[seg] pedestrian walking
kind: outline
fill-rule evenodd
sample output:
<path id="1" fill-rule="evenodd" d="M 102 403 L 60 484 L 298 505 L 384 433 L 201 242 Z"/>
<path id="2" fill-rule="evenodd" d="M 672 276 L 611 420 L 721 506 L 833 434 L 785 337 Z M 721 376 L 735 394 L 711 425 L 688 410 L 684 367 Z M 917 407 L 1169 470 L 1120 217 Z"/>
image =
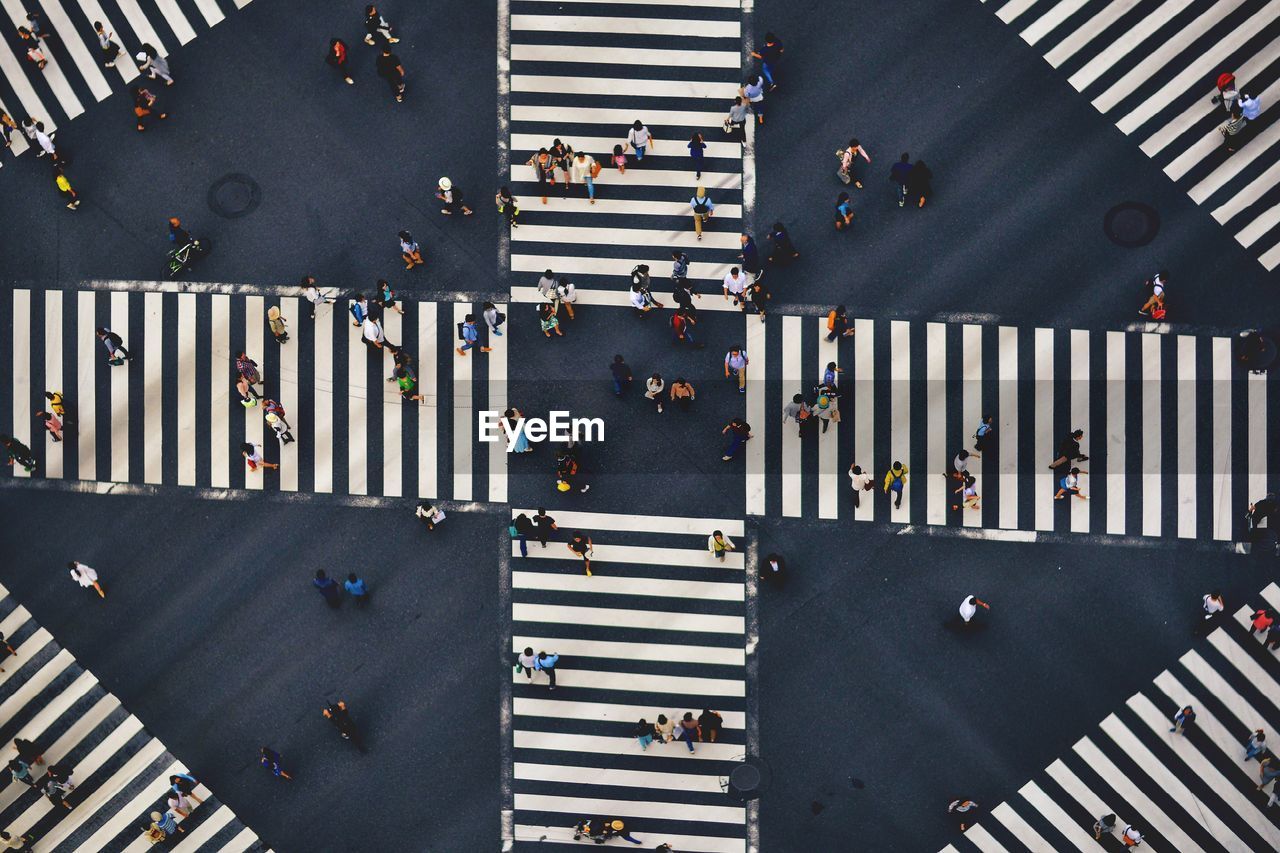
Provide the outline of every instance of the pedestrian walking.
<path id="1" fill-rule="evenodd" d="M 502 186 L 495 195 L 495 203 L 499 212 L 504 218 L 508 226 L 512 228 L 518 227 L 518 221 L 519 209 L 517 201 L 508 186 Z"/>
<path id="2" fill-rule="evenodd" d="M 1267 522 L 1269 529 L 1272 523 L 1268 519 L 1272 518 L 1280 507 L 1280 503 L 1274 493 L 1269 493 L 1263 498 L 1249 504 L 1246 513 L 1246 522 L 1248 531 L 1251 532 L 1259 528 L 1263 522 Z"/>
<path id="3" fill-rule="evenodd" d="M 395 292 L 386 280 L 380 279 L 376 282 L 377 289 L 374 304 L 385 310 L 393 310 L 402 315 L 405 313 L 398 303 Z"/>
<path id="4" fill-rule="evenodd" d="M 18 129 L 18 125 L 9 114 L 0 108 L 0 141 L 3 141 L 5 149 L 12 150 L 12 132 Z M 4 162 L 0 162 L 1 168 Z"/>
<path id="5" fill-rule="evenodd" d="M 397 351 L 399 347 L 386 339 L 380 317 L 371 316 L 366 318 L 362 326 L 362 341 L 370 350 L 384 348 L 393 353 Z"/>
<path id="6" fill-rule="evenodd" d="M 851 183 L 860 190 L 863 186 L 855 171 L 857 158 L 862 157 L 868 164 L 872 161 L 865 148 L 861 146 L 860 141 L 856 137 L 850 139 L 849 144 L 843 149 L 837 151 L 836 155 L 840 160 L 840 165 L 837 174 L 843 184 L 847 185 Z"/>
<path id="7" fill-rule="evenodd" d="M 1047 466 L 1051 469 L 1076 461 L 1086 461 L 1089 457 L 1081 453 L 1081 441 L 1085 432 L 1081 429 L 1074 429 L 1060 444 L 1058 457 Z"/>
<path id="8" fill-rule="evenodd" d="M 679 406 L 682 411 L 688 411 L 691 405 L 696 398 L 695 388 L 689 382 L 682 377 L 677 377 L 669 389 L 669 396 L 670 400 Z"/>
<path id="9" fill-rule="evenodd" d="M 55 166 L 65 165 L 65 159 L 54 142 L 51 134 L 45 132 L 44 122 L 36 121 L 33 125 L 32 140 L 40 149 L 36 156 L 40 157 L 49 156 Z"/>
<path id="10" fill-rule="evenodd" d="M 279 464 L 267 462 L 264 458 L 261 445 L 247 442 L 241 444 L 241 449 L 242 457 L 245 458 L 248 470 L 251 473 L 256 472 L 260 469 L 265 468 L 275 470 L 280 468 Z"/>
<path id="11" fill-rule="evenodd" d="M 283 763 L 283 758 L 278 752 L 266 746 L 260 746 L 260 765 L 271 772 L 275 777 L 287 780 L 292 780 L 293 776 L 284 770 Z"/>
<path id="12" fill-rule="evenodd" d="M 1165 315 L 1165 289 L 1167 284 L 1168 272 L 1161 269 L 1155 276 L 1145 281 L 1144 286 L 1149 292 L 1149 296 L 1137 312 L 1141 315 L 1149 315 L 1154 319 L 1163 319 Z"/>
<path id="13" fill-rule="evenodd" d="M 571 182 L 570 169 L 573 158 L 573 151 L 572 146 L 565 143 L 560 138 L 555 138 L 551 146 L 547 149 L 551 159 L 551 166 L 553 173 L 557 167 L 563 172 L 560 184 L 562 188 L 562 197 L 567 199 L 568 187 Z"/>
<path id="14" fill-rule="evenodd" d="M 136 119 L 136 131 L 141 132 L 146 131 L 146 119 L 152 115 L 161 120 L 167 119 L 167 112 L 156 109 L 155 105 L 157 100 L 156 95 L 146 88 L 139 86 L 133 86 L 130 91 L 133 97 L 134 105 L 133 109 Z"/>
<path id="15" fill-rule="evenodd" d="M 762 75 L 756 75 L 745 80 L 739 90 L 739 95 L 747 100 L 750 108 L 756 117 L 758 125 L 763 125 L 765 118 L 765 106 L 764 101 L 765 83 Z"/>
<path id="16" fill-rule="evenodd" d="M 435 527 L 446 519 L 446 512 L 427 501 L 421 501 L 417 506 L 415 510 L 415 516 L 422 520 L 428 531 L 434 531 Z"/>
<path id="17" fill-rule="evenodd" d="M 592 555 L 592 541 L 588 536 L 580 531 L 575 531 L 571 536 L 567 546 L 570 551 L 576 555 L 582 558 L 587 578 L 591 576 L 590 559 Z"/>
<path id="18" fill-rule="evenodd" d="M 697 348 L 702 348 L 703 344 L 696 341 L 693 335 L 693 327 L 696 323 L 690 308 L 679 307 L 672 315 L 670 323 L 676 343 L 685 342 L 692 344 Z"/>
<path id="19" fill-rule="evenodd" d="M 556 677 L 555 668 L 559 659 L 559 654 L 549 654 L 544 651 L 540 651 L 537 656 L 535 667 L 537 671 L 545 672 L 549 680 L 549 689 L 554 690 L 556 686 Z"/>
<path id="20" fill-rule="evenodd" d="M 543 333 L 546 338 L 551 338 L 553 333 L 557 336 L 562 337 L 563 333 L 559 327 L 559 321 L 555 311 L 554 305 L 547 303 L 540 303 L 537 308 L 539 316 L 540 327 Z"/>
<path id="21" fill-rule="evenodd" d="M 289 335 L 287 331 L 287 323 L 286 319 L 282 317 L 279 306 L 269 306 L 267 314 L 269 328 L 273 336 L 277 343 L 284 344 L 289 340 Z"/>
<path id="22" fill-rule="evenodd" d="M 619 819 L 610 819 L 603 822 L 603 840 L 607 841 L 612 838 L 620 838 L 628 841 L 634 844 L 641 844 L 641 841 L 631 836 L 625 826 L 624 822 Z"/>
<path id="23" fill-rule="evenodd" d="M 955 456 L 951 462 L 951 471 L 942 473 L 947 477 L 963 481 L 968 474 L 968 466 L 970 458 L 982 458 L 977 454 L 971 454 L 966 450 L 962 448 Z"/>
<path id="24" fill-rule="evenodd" d="M 54 390 L 44 392 L 44 396 L 48 403 L 48 409 L 65 423 L 72 423 L 71 419 L 67 418 L 65 399 L 62 393 Z"/>
<path id="25" fill-rule="evenodd" d="M 34 849 L 29 845 L 33 845 L 37 840 L 36 836 L 31 833 L 23 833 L 17 836 L 12 835 L 8 831 L 0 830 L 0 848 L 8 850 L 16 850 L 20 851 Z"/>
<path id="26" fill-rule="evenodd" d="M 747 274 L 734 265 L 724 277 L 722 283 L 723 296 L 726 301 L 732 300 L 733 304 L 741 307 L 745 313 L 746 297 L 746 290 L 749 280 Z"/>
<path id="27" fill-rule="evenodd" d="M 29 447 L 19 440 L 11 436 L 5 435 L 0 435 L 0 442 L 6 450 L 8 466 L 12 466 L 16 464 L 20 465 L 29 473 L 35 469 L 37 463 L 32 451 Z"/>
<path id="28" fill-rule="evenodd" d="M 1113 833 L 1116 827 L 1117 818 L 1114 812 L 1101 816 L 1096 820 L 1093 826 L 1093 831 L 1095 840 L 1100 840 L 1103 834 L 1109 835 Z"/>
<path id="29" fill-rule="evenodd" d="M 95 590 L 101 599 L 105 599 L 105 592 L 100 583 L 98 573 L 91 567 L 74 560 L 67 564 L 71 578 L 83 588 L 87 589 L 91 588 Z"/>
<path id="30" fill-rule="evenodd" d="M 674 738 L 675 723 L 668 718 L 665 714 L 658 714 L 655 729 L 660 743 L 670 743 Z"/>
<path id="31" fill-rule="evenodd" d="M 649 722 L 644 718 L 640 718 L 633 730 L 632 736 L 635 737 L 643 750 L 647 750 L 657 733 L 654 724 Z M 575 839 L 579 838 L 575 833 Z"/>
<path id="32" fill-rule="evenodd" d="M 948 813 L 958 821 L 958 826 L 961 831 L 966 830 L 973 822 L 979 810 L 979 804 L 974 801 L 963 798 L 958 798 L 951 801 L 948 806 Z"/>
<path id="33" fill-rule="evenodd" d="M 16 651 L 6 637 L 3 632 L 0 632 L 0 653 L 5 658 L 18 655 Z M 0 672 L 5 672 L 4 668 L 0 666 Z"/>
<path id="34" fill-rule="evenodd" d="M 543 548 L 545 548 L 552 532 L 558 529 L 555 522 L 555 519 L 548 514 L 545 508 L 539 507 L 534 515 L 531 519 L 534 525 L 535 537 Z"/>
<path id="35" fill-rule="evenodd" d="M 184 829 L 179 826 L 173 813 L 169 811 L 162 812 L 153 810 L 150 814 L 150 824 L 144 828 L 144 838 L 154 845 L 164 842 L 171 836 L 179 832 L 185 833 Z"/>
<path id="36" fill-rule="evenodd" d="M 1242 107 L 1238 103 L 1231 106 L 1229 119 L 1217 129 L 1222 135 L 1225 150 L 1229 153 L 1234 153 L 1243 143 L 1245 136 L 1244 131 L 1248 122 L 1244 116 Z"/>
<path id="37" fill-rule="evenodd" d="M 43 752 L 30 740 L 18 737 L 14 739 L 13 747 L 17 753 L 18 758 L 29 765 L 44 765 Z"/>
<path id="38" fill-rule="evenodd" d="M 654 372 L 646 381 L 646 390 L 644 396 L 656 404 L 657 413 L 663 413 L 663 393 L 665 389 L 665 382 L 660 374 Z"/>
<path id="39" fill-rule="evenodd" d="M 1211 96 L 1211 101 L 1214 105 L 1221 104 L 1229 114 L 1231 107 L 1239 97 L 1235 75 L 1227 71 L 1218 76 L 1216 83 L 1217 93 Z"/>
<path id="40" fill-rule="evenodd" d="M 381 15 L 375 5 L 370 4 L 366 7 L 365 16 L 365 24 L 366 34 L 364 38 L 365 44 L 374 45 L 378 37 L 391 44 L 398 43 L 400 39 L 392 35 L 393 28 Z"/>
<path id="41" fill-rule="evenodd" d="M 237 388 L 241 394 L 243 403 L 248 407 L 255 405 L 263 397 L 255 386 L 263 383 L 256 361 L 248 357 L 246 352 L 241 351 L 236 358 L 235 365 L 237 373 Z"/>
<path id="42" fill-rule="evenodd" d="M 199 804 L 203 803 L 203 799 L 194 793 L 195 789 L 200 783 L 194 776 L 188 773 L 177 773 L 169 775 L 170 790 Z"/>
<path id="43" fill-rule="evenodd" d="M 623 144 L 615 144 L 611 156 L 611 163 L 617 170 L 620 175 L 625 175 L 627 163 L 627 158 Z"/>
<path id="44" fill-rule="evenodd" d="M 31 765 L 18 757 L 9 761 L 7 766 L 14 781 L 22 783 L 34 788 L 37 780 L 31 772 Z"/>
<path id="45" fill-rule="evenodd" d="M 647 150 L 654 145 L 655 140 L 649 130 L 640 119 L 636 119 L 628 132 L 625 150 L 635 150 L 637 164 L 642 161 Z"/>
<path id="46" fill-rule="evenodd" d="M 723 724 L 723 718 L 716 710 L 704 709 L 697 720 L 699 740 L 705 742 L 716 743 Z"/>
<path id="47" fill-rule="evenodd" d="M 425 263 L 422 257 L 420 246 L 408 231 L 400 231 L 398 235 L 399 242 L 402 258 L 406 264 L 405 270 L 410 270 L 417 266 Z"/>
<path id="48" fill-rule="evenodd" d="M 1280 778 L 1280 760 L 1273 754 L 1269 753 L 1259 760 L 1259 777 L 1260 783 L 1256 788 L 1261 791 L 1265 786 L 1273 780 Z M 1272 805 L 1276 799 L 1275 788 L 1268 802 L 1268 806 Z"/>
<path id="49" fill-rule="evenodd" d="M 66 208 L 72 210 L 77 210 L 80 204 L 80 199 L 72 186 L 60 167 L 55 166 L 55 186 L 63 196 L 67 199 Z"/>
<path id="50" fill-rule="evenodd" d="M 849 194 L 846 192 L 841 192 L 836 199 L 835 208 L 835 227 L 837 231 L 843 231 L 849 229 L 853 223 L 854 215 Z"/>
<path id="51" fill-rule="evenodd" d="M 1259 608 L 1250 615 L 1251 624 L 1250 633 L 1262 635 L 1266 634 L 1275 622 L 1274 614 L 1266 608 Z"/>
<path id="52" fill-rule="evenodd" d="M 904 152 L 900 157 L 899 161 L 891 166 L 889 177 L 890 181 L 895 185 L 895 190 L 899 207 L 904 207 L 907 196 L 907 188 L 912 167 L 909 153 Z"/>
<path id="53" fill-rule="evenodd" d="M 691 167 L 695 172 L 695 178 L 700 180 L 702 172 L 704 155 L 707 146 L 701 133 L 695 132 L 692 136 L 690 141 L 687 145 L 689 152 Z"/>
<path id="54" fill-rule="evenodd" d="M 556 463 L 556 487 L 558 491 L 570 491 L 573 487 L 572 481 L 579 472 L 580 467 L 573 450 L 567 447 L 557 454 Z M 590 484 L 583 484 L 578 491 L 584 493 L 590 490 Z"/>
<path id="55" fill-rule="evenodd" d="M 509 534 L 519 545 L 521 557 L 527 557 L 527 538 L 535 534 L 535 526 L 532 520 L 523 512 L 514 517 L 509 528 Z"/>
<path id="56" fill-rule="evenodd" d="M 152 80 L 163 79 L 167 87 L 174 84 L 167 59 L 159 54 L 155 47 L 149 44 L 143 44 L 140 51 L 134 56 L 139 64 L 139 71 L 148 75 Z"/>
<path id="57" fill-rule="evenodd" d="M 1240 98 L 1239 102 L 1244 118 L 1251 123 L 1259 117 L 1262 109 L 1261 100 L 1245 92 Z"/>
<path id="58" fill-rule="evenodd" d="M 1191 705 L 1184 707 L 1175 714 L 1173 718 L 1174 725 L 1170 730 L 1171 733 L 1178 733 L 1185 734 L 1185 728 L 1195 722 L 1196 715 Z"/>
<path id="59" fill-rule="evenodd" d="M 338 608 L 341 604 L 341 588 L 335 580 L 329 577 L 323 569 L 316 569 L 312 583 L 314 588 L 321 594 L 327 604 L 332 608 Z"/>
<path id="60" fill-rule="evenodd" d="M 526 647 L 523 652 L 517 655 L 517 660 L 515 668 L 518 675 L 521 671 L 526 675 L 527 681 L 531 682 L 533 677 L 537 660 L 532 647 Z"/>
<path id="61" fill-rule="evenodd" d="M 406 72 L 398 55 L 394 54 L 389 46 L 384 46 L 375 61 L 376 74 L 386 80 L 393 93 L 397 103 L 403 102 L 406 88 L 405 80 Z"/>
<path id="62" fill-rule="evenodd" d="M 991 609 L 989 604 L 973 595 L 965 596 L 958 610 L 962 626 L 968 627 L 978 623 L 972 622 L 975 616 L 979 607 L 988 611 Z"/>
<path id="63" fill-rule="evenodd" d="M 798 435 L 803 435 L 808 421 L 812 415 L 812 411 L 803 394 L 795 393 L 790 403 L 784 405 L 782 411 L 782 424 L 794 421 L 797 425 Z"/>
<path id="64" fill-rule="evenodd" d="M 1219 591 L 1215 590 L 1211 593 L 1203 595 L 1201 608 L 1202 616 L 1193 630 L 1193 634 L 1198 636 L 1208 632 L 1220 620 L 1225 608 L 1225 603 Z"/>
<path id="65" fill-rule="evenodd" d="M 343 739 L 352 741 L 359 751 L 364 752 L 364 746 L 359 732 L 350 714 L 348 707 L 342 699 L 335 702 L 330 702 L 322 710 L 322 715 L 334 725 Z"/>
<path id="66" fill-rule="evenodd" d="M 856 330 L 849 321 L 846 305 L 840 304 L 830 311 L 827 318 L 827 333 L 826 340 L 832 343 L 840 338 L 853 336 Z"/>
<path id="67" fill-rule="evenodd" d="M 295 441 L 287 423 L 280 416 L 273 413 L 266 413 L 264 418 L 267 424 L 273 431 L 282 448 L 287 445 Z"/>
<path id="68" fill-rule="evenodd" d="M 421 394 L 415 393 L 417 386 L 417 377 L 409 366 L 399 366 L 394 369 L 393 378 L 397 383 L 398 389 L 402 400 L 415 401 L 425 405 L 425 397 Z"/>
<path id="69" fill-rule="evenodd" d="M 995 429 L 992 416 L 982 416 L 979 424 L 974 434 L 974 448 L 976 453 L 985 452 L 989 447 L 991 442 L 994 438 L 994 433 Z"/>
<path id="70" fill-rule="evenodd" d="M 42 49 L 38 38 L 26 26 L 18 26 L 17 31 L 26 53 L 26 58 L 39 70 L 43 70 L 47 65 L 48 61 Z"/>
<path id="71" fill-rule="evenodd" d="M 645 316 L 654 309 L 664 307 L 662 303 L 658 303 L 647 286 L 639 283 L 631 285 L 630 302 L 633 308 L 638 312 L 638 316 Z"/>
<path id="72" fill-rule="evenodd" d="M 751 56 L 760 61 L 761 73 L 767 83 L 768 91 L 773 92 L 778 86 L 776 79 L 776 72 L 784 50 L 781 42 L 773 32 L 766 32 L 764 39 L 764 45 L 757 51 L 752 51 Z"/>
<path id="73" fill-rule="evenodd" d="M 697 240 L 702 240 L 703 225 L 705 221 L 710 219 L 714 214 L 715 205 L 707 195 L 704 187 L 700 185 L 696 189 L 695 194 L 689 201 L 694 221 Z"/>
<path id="74" fill-rule="evenodd" d="M 932 173 L 923 160 L 917 160 L 912 166 L 907 175 L 906 188 L 907 199 L 916 199 L 918 209 L 924 207 L 928 198 L 932 193 L 931 183 Z"/>
<path id="75" fill-rule="evenodd" d="M 883 490 L 887 494 L 892 490 L 894 494 L 894 509 L 900 508 L 908 470 L 900 461 L 894 461 L 884 477 Z"/>
<path id="76" fill-rule="evenodd" d="M 99 44 L 100 58 L 104 67 L 113 67 L 122 50 L 120 46 L 114 41 L 114 33 L 108 32 L 100 21 L 95 21 L 93 25 L 94 31 Z"/>
<path id="77" fill-rule="evenodd" d="M 465 204 L 462 190 L 454 185 L 448 177 L 441 177 L 438 182 L 435 196 L 443 205 L 441 212 L 445 215 L 452 215 L 459 211 L 466 216 L 472 215 L 473 211 Z"/>
<path id="78" fill-rule="evenodd" d="M 590 155 L 583 151 L 577 151 L 568 171 L 568 182 L 582 184 L 586 187 L 589 204 L 595 204 L 595 180 L 601 170 L 600 164 Z"/>
<path id="79" fill-rule="evenodd" d="M 1267 746 L 1265 737 L 1265 733 L 1263 729 L 1256 729 L 1249 735 L 1244 744 L 1245 754 L 1245 760 L 1255 759 L 1264 754 L 1267 750 Z"/>
<path id="80" fill-rule="evenodd" d="M 36 418 L 41 421 L 43 426 L 47 430 L 51 437 L 53 442 L 57 443 L 63 440 L 62 428 L 63 426 L 62 421 L 55 415 L 51 412 L 43 410 L 36 412 Z"/>
<path id="81" fill-rule="evenodd" d="M 735 97 L 733 102 L 730 106 L 728 114 L 723 123 L 723 128 L 725 133 L 735 137 L 741 142 L 745 142 L 745 126 L 749 113 L 749 107 L 746 99 L 740 95 Z"/>
<path id="82" fill-rule="evenodd" d="M 742 270 L 754 280 L 762 276 L 763 270 L 758 249 L 753 237 L 749 234 L 743 234 L 740 238 L 741 251 L 738 256 L 742 259 Z"/>
<path id="83" fill-rule="evenodd" d="M 342 39 L 334 37 L 330 41 L 326 58 L 326 62 L 337 71 L 348 85 L 353 85 L 355 81 L 351 75 L 348 65 L 348 47 Z"/>
<path id="84" fill-rule="evenodd" d="M 722 429 L 722 435 L 728 436 L 728 443 L 723 452 L 722 461 L 731 461 L 742 446 L 752 438 L 749 424 L 735 416 Z"/>
<path id="85" fill-rule="evenodd" d="M 678 727 L 678 740 L 683 740 L 686 744 L 690 753 L 695 752 L 694 744 L 695 740 L 701 740 L 701 734 L 698 725 L 691 712 L 686 711 L 683 716 Z"/>
<path id="86" fill-rule="evenodd" d="M 740 346 L 732 346 L 726 355 L 724 362 L 724 377 L 731 379 L 736 377 L 740 395 L 746 393 L 747 368 L 749 360 L 744 349 Z"/>
<path id="87" fill-rule="evenodd" d="M 169 809 L 173 810 L 177 814 L 184 818 L 188 816 L 194 808 L 187 796 L 179 791 L 170 790 L 166 802 Z"/>
<path id="88" fill-rule="evenodd" d="M 610 366 L 610 371 L 612 376 L 615 396 L 620 397 L 631 385 L 633 378 L 631 370 L 624 360 L 622 355 L 616 353 Z"/>
<path id="89" fill-rule="evenodd" d="M 558 314 L 559 307 L 563 306 L 570 321 L 574 320 L 576 316 L 574 306 L 578 299 L 576 287 L 572 281 L 566 276 L 560 276 L 556 283 L 554 291 L 554 305 Z"/>
<path id="90" fill-rule="evenodd" d="M 532 155 L 526 164 L 534 169 L 536 179 L 539 185 L 539 192 L 543 205 L 547 204 L 547 188 L 548 184 L 553 187 L 556 185 L 554 160 L 547 148 L 543 147 Z"/>
<path id="91" fill-rule="evenodd" d="M 342 586 L 350 597 L 351 596 L 357 606 L 362 607 L 366 605 L 369 599 L 369 590 L 366 582 L 355 573 L 353 572 L 348 574 L 347 579 Z"/>
<path id="92" fill-rule="evenodd" d="M 860 507 L 860 497 L 862 492 L 873 490 L 873 481 L 871 475 L 864 472 L 862 468 L 855 463 L 850 468 L 848 472 L 853 493 L 853 503 L 855 508 Z"/>
<path id="93" fill-rule="evenodd" d="M 721 562 L 724 562 L 728 553 L 736 550 L 736 544 L 720 530 L 714 530 L 707 540 L 707 548 L 714 558 Z"/>
<path id="94" fill-rule="evenodd" d="M 1121 835 L 1122 843 L 1126 848 L 1137 847 L 1142 843 L 1143 839 L 1142 835 L 1136 828 L 1131 825 L 1126 825 Z"/>
<path id="95" fill-rule="evenodd" d="M 960 496 L 958 502 L 951 505 L 952 510 L 958 510 L 962 507 L 975 510 L 980 509 L 980 497 L 976 488 L 976 478 L 968 474 L 964 474 L 960 487 L 954 490 L 955 494 Z"/>
<path id="96" fill-rule="evenodd" d="M 523 430 L 517 431 L 524 417 L 518 408 L 511 407 L 505 410 L 502 417 L 506 422 L 509 433 L 517 436 L 515 443 L 509 452 L 520 453 L 532 452 L 532 447 Z"/>
<path id="97" fill-rule="evenodd" d="M 310 319 L 315 320 L 316 309 L 326 304 L 331 304 L 334 300 L 329 298 L 317 285 L 317 281 L 313 276 L 307 275 L 302 277 L 300 284 L 304 296 L 311 305 L 310 314 Z"/>
<path id="98" fill-rule="evenodd" d="M 107 362 L 113 366 L 119 366 L 132 357 L 124 346 L 123 338 L 106 327 L 99 327 L 95 333 L 106 349 L 108 354 Z"/>
<path id="99" fill-rule="evenodd" d="M 774 222 L 767 237 L 771 246 L 766 260 L 770 263 L 785 263 L 799 257 L 800 253 L 796 249 L 787 231 L 781 222 Z"/>
<path id="100" fill-rule="evenodd" d="M 1074 496 L 1082 500 L 1088 500 L 1088 497 L 1081 492 L 1079 476 L 1088 472 L 1073 466 L 1066 476 L 1062 477 L 1059 481 L 1059 487 L 1055 495 L 1055 500 L 1061 500 L 1068 496 Z"/>

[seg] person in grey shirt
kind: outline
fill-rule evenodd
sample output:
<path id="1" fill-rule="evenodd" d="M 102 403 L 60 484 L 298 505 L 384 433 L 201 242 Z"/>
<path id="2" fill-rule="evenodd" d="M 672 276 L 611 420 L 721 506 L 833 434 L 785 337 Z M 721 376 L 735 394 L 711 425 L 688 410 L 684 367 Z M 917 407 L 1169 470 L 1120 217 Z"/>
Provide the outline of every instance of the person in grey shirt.
<path id="1" fill-rule="evenodd" d="M 730 108 L 729 114 L 724 123 L 724 131 L 728 134 L 737 134 L 739 139 L 743 139 L 743 131 L 748 115 L 749 109 L 745 97 L 737 96 Z"/>
<path id="2" fill-rule="evenodd" d="M 808 407 L 805 402 L 802 394 L 797 393 L 793 397 L 791 402 L 784 405 L 782 411 L 782 422 L 795 421 L 798 427 L 801 426 L 801 419 L 802 413 L 808 411 Z"/>
<path id="3" fill-rule="evenodd" d="M 548 301 L 555 301 L 556 295 L 556 285 L 557 283 L 554 272 L 550 269 L 546 269 L 540 278 L 537 287 L 541 296 Z"/>

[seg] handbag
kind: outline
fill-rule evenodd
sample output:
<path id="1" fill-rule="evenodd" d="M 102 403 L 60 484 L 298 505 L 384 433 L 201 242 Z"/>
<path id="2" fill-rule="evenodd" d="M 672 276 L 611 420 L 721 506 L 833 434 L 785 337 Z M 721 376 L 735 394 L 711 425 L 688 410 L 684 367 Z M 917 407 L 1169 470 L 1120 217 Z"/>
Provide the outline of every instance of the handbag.
<path id="1" fill-rule="evenodd" d="M 593 161 L 590 171 L 591 176 L 593 179 L 598 177 L 602 170 L 602 166 L 599 161 Z"/>

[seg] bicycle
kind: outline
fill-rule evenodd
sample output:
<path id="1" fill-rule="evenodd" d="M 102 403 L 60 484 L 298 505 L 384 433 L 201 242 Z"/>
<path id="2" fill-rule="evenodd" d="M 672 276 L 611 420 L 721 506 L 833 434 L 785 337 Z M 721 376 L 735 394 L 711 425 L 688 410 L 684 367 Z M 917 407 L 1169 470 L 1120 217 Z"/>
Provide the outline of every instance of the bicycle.
<path id="1" fill-rule="evenodd" d="M 211 245 L 208 240 L 191 238 L 182 245 L 168 252 L 168 278 L 176 279 L 191 267 L 198 260 L 208 255 L 211 250 Z"/>

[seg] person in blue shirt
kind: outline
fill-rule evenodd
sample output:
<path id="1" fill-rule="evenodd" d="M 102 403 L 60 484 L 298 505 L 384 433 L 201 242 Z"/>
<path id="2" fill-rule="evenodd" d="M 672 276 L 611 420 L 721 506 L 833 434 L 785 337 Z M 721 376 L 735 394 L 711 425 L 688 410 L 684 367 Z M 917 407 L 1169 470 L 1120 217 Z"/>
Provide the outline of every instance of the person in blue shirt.
<path id="1" fill-rule="evenodd" d="M 277 777 L 291 780 L 292 776 L 282 768 L 282 756 L 277 752 L 263 745 L 260 749 L 260 765 L 269 770 Z"/>
<path id="2" fill-rule="evenodd" d="M 765 43 L 760 49 L 751 53 L 752 57 L 761 61 L 761 72 L 768 85 L 768 90 L 773 91 L 778 87 L 774 74 L 779 64 L 784 48 L 777 36 L 771 32 L 767 32 L 764 37 Z"/>
<path id="3" fill-rule="evenodd" d="M 850 195 L 846 192 L 841 192 L 837 199 L 835 207 L 835 224 L 836 230 L 841 231 L 846 230 L 851 226 L 854 215 L 851 204 Z"/>
<path id="4" fill-rule="evenodd" d="M 317 569 L 314 575 L 313 585 L 332 609 L 340 606 L 341 602 L 340 588 L 335 580 L 329 577 L 323 569 Z"/>
<path id="5" fill-rule="evenodd" d="M 546 673 L 550 682 L 549 689 L 554 690 L 556 685 L 555 667 L 559 659 L 559 654 L 549 654 L 544 651 L 538 653 L 537 659 L 535 663 L 535 669 Z"/>
<path id="6" fill-rule="evenodd" d="M 354 573 L 349 573 L 347 581 L 343 585 L 346 591 L 355 601 L 357 605 L 363 606 L 368 601 L 368 589 L 364 580 L 360 578 Z"/>
<path id="7" fill-rule="evenodd" d="M 460 337 L 463 342 L 462 346 L 456 349 L 459 355 L 466 356 L 466 351 L 477 346 L 478 336 L 474 314 L 467 314 L 459 328 Z M 492 348 L 485 346 L 479 346 L 481 352 L 490 352 Z"/>

